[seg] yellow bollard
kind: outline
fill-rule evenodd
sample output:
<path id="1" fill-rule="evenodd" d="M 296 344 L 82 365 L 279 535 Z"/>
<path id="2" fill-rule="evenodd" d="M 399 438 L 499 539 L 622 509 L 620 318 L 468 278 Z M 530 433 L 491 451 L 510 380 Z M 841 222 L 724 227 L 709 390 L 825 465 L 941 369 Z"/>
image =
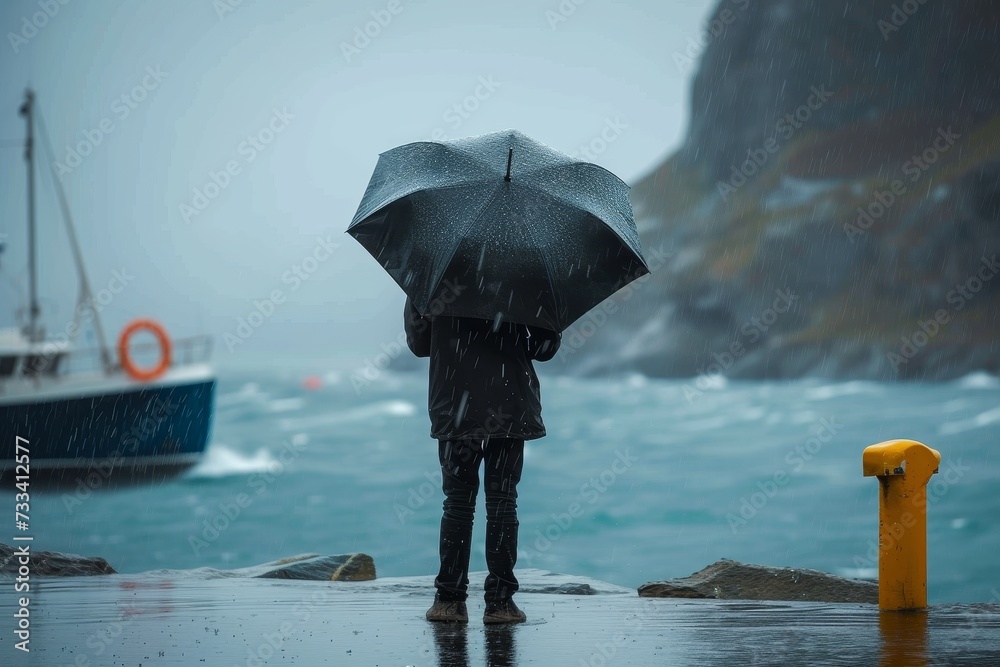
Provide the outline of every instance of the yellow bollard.
<path id="1" fill-rule="evenodd" d="M 879 606 L 882 611 L 896 611 L 922 609 L 927 607 L 926 486 L 932 474 L 936 473 L 941 459 L 940 453 L 919 442 L 911 440 L 891 440 L 867 447 L 863 453 L 863 475 L 878 477 L 880 485 L 879 540 Z"/>

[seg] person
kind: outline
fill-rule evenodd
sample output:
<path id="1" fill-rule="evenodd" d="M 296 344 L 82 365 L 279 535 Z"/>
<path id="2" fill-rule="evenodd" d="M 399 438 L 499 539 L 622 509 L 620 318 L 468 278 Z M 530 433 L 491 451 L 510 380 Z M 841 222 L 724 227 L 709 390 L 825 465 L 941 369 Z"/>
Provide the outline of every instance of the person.
<path id="1" fill-rule="evenodd" d="M 539 384 L 532 361 L 550 361 L 559 349 L 561 334 L 534 326 L 453 316 L 422 316 L 408 297 L 405 307 L 404 320 L 407 345 L 417 357 L 430 357 L 428 404 L 432 438 L 438 440 L 438 457 L 441 468 L 444 498 L 439 543 L 440 569 L 434 581 L 435 600 L 425 617 L 431 621 L 467 622 L 468 575 L 474 515 L 479 488 L 479 466 L 483 464 L 487 516 L 485 602 L 484 623 L 521 623 L 527 618 L 512 599 L 519 586 L 513 571 L 518 555 L 517 485 L 522 474 L 524 441 L 544 437 Z"/>

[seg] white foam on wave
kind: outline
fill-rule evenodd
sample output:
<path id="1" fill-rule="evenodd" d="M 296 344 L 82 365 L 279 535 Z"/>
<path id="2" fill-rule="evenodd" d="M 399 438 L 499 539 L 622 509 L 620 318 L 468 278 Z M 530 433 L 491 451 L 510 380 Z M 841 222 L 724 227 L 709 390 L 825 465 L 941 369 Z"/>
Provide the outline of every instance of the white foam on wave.
<path id="1" fill-rule="evenodd" d="M 247 382 L 237 391 L 219 395 L 216 400 L 219 405 L 228 405 L 255 402 L 262 402 L 266 401 L 269 395 L 261 391 L 258 383 L 254 382 Z"/>
<path id="2" fill-rule="evenodd" d="M 981 371 L 977 371 L 962 377 L 954 381 L 954 384 L 963 389 L 993 389 L 1000 388 L 1000 378 Z"/>
<path id="3" fill-rule="evenodd" d="M 968 419 L 945 423 L 940 426 L 938 430 L 939 434 L 944 435 L 952 435 L 984 427 L 995 423 L 1000 422 L 1000 408 L 994 408 Z"/>
<path id="4" fill-rule="evenodd" d="M 823 385 L 816 387 L 805 389 L 803 393 L 804 397 L 808 400 L 826 400 L 837 397 L 867 393 L 879 393 L 879 388 L 871 382 L 863 381 L 851 381 L 842 383 Z"/>
<path id="5" fill-rule="evenodd" d="M 242 475 L 257 472 L 265 472 L 272 468 L 277 460 L 267 448 L 260 448 L 254 454 L 249 456 L 244 453 L 214 442 L 207 451 L 204 459 L 186 475 L 190 478 L 219 478 L 234 475 Z"/>
<path id="6" fill-rule="evenodd" d="M 878 567 L 857 567 L 853 568 L 841 567 L 835 569 L 835 574 L 842 577 L 854 579 L 876 580 L 878 577 Z"/>
<path id="7" fill-rule="evenodd" d="M 644 375 L 640 373 L 629 373 L 626 378 L 625 381 L 626 386 L 631 389 L 645 387 L 648 383 L 648 378 Z"/>
<path id="8" fill-rule="evenodd" d="M 709 374 L 705 373 L 689 379 L 683 386 L 686 388 L 691 387 L 698 391 L 705 391 L 725 389 L 729 383 L 728 378 L 720 373 Z"/>
<path id="9" fill-rule="evenodd" d="M 361 406 L 338 412 L 332 412 L 294 419 L 283 419 L 279 421 L 279 427 L 283 430 L 301 430 L 326 425 L 369 419 L 380 416 L 407 417 L 415 415 L 418 409 L 412 402 L 401 400 L 388 400 Z"/>
<path id="10" fill-rule="evenodd" d="M 267 411 L 275 413 L 292 411 L 300 409 L 304 406 L 305 402 L 303 398 L 299 397 L 291 397 L 293 398 L 276 399 L 267 403 Z"/>
<path id="11" fill-rule="evenodd" d="M 410 402 L 399 400 L 387 401 L 381 404 L 382 410 L 387 414 L 398 416 L 411 416 L 416 414 L 416 406 Z"/>

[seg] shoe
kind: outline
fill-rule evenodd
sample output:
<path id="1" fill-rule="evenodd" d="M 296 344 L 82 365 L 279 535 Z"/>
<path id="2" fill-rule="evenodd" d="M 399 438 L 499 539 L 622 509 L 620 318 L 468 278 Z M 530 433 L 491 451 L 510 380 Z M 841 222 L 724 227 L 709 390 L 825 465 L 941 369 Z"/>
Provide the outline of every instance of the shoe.
<path id="1" fill-rule="evenodd" d="M 526 622 L 526 614 L 515 604 L 513 600 L 508 598 L 502 601 L 487 603 L 483 619 L 484 624 L 521 623 Z"/>
<path id="2" fill-rule="evenodd" d="M 462 601 L 444 601 L 440 600 L 439 596 L 435 595 L 435 601 L 425 615 L 426 619 L 433 622 L 445 622 L 468 623 L 468 616 L 466 603 Z"/>

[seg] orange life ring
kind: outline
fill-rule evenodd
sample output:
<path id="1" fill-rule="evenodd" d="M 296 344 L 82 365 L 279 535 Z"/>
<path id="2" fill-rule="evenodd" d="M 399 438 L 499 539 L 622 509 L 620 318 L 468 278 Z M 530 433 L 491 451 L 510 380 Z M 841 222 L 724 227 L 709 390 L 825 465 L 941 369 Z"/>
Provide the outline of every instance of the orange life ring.
<path id="1" fill-rule="evenodd" d="M 171 364 L 172 349 L 170 340 L 164 328 L 154 320 L 148 319 L 136 319 L 131 322 L 122 330 L 118 342 L 118 350 L 121 366 L 129 376 L 140 381 L 151 381 L 161 376 L 168 369 Z M 150 332 L 156 337 L 160 347 L 161 356 L 158 364 L 150 368 L 141 368 L 135 365 L 129 354 L 129 340 L 133 334 L 140 330 L 146 330 Z"/>

